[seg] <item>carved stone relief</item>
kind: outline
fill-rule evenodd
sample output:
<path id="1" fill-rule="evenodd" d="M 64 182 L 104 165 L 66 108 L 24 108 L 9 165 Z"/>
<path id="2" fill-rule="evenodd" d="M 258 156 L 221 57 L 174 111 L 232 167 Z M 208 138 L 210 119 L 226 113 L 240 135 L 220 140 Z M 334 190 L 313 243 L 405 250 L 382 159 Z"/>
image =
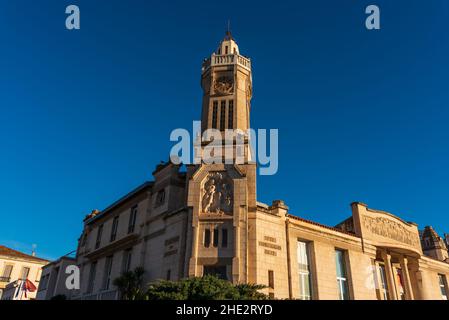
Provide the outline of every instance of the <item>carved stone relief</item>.
<path id="1" fill-rule="evenodd" d="M 233 210 L 233 192 L 232 179 L 229 178 L 225 172 L 211 172 L 207 177 L 203 187 L 201 199 L 201 207 L 203 213 L 228 214 L 232 214 Z"/>
<path id="2" fill-rule="evenodd" d="M 419 245 L 418 240 L 416 235 L 405 228 L 404 226 L 397 222 L 381 217 L 371 217 L 363 216 L 363 223 L 364 227 L 374 234 L 389 238 L 409 245 L 417 247 Z"/>

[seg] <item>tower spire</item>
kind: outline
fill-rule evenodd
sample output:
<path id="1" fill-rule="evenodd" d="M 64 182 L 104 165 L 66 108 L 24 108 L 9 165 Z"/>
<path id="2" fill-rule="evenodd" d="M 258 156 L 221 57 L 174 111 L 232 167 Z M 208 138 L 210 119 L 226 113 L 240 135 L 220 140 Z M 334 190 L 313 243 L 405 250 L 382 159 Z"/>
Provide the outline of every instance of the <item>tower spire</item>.
<path id="1" fill-rule="evenodd" d="M 228 19 L 227 23 L 226 38 L 228 39 L 232 39 L 232 37 L 230 25 L 230 19 Z"/>

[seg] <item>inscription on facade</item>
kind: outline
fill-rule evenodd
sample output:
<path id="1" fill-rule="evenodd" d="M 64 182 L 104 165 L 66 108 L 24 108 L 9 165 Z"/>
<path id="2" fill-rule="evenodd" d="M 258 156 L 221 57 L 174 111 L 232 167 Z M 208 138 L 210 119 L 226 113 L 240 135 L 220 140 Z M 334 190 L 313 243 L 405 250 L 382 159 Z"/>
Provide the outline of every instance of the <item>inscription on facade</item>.
<path id="1" fill-rule="evenodd" d="M 264 247 L 277 250 L 281 250 L 281 246 L 275 244 L 262 241 L 259 241 L 258 245 Z"/>
<path id="2" fill-rule="evenodd" d="M 266 249 L 265 248 L 264 253 L 268 255 L 277 256 L 277 255 L 276 251 Z"/>
<path id="3" fill-rule="evenodd" d="M 364 227 L 374 234 L 389 238 L 394 240 L 400 242 L 413 246 L 418 246 L 418 241 L 416 236 L 399 223 L 382 217 L 371 217 L 363 216 L 363 223 Z"/>
<path id="4" fill-rule="evenodd" d="M 275 243 L 277 242 L 276 238 L 267 236 L 264 236 L 264 240 L 270 242 Z"/>

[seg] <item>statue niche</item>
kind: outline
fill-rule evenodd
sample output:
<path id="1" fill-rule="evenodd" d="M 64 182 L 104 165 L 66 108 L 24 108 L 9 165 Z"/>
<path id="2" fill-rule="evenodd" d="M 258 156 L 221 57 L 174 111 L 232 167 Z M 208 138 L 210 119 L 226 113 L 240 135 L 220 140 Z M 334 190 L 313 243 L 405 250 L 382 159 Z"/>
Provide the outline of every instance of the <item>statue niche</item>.
<path id="1" fill-rule="evenodd" d="M 232 180 L 228 177 L 226 173 L 222 172 L 213 172 L 208 175 L 204 184 L 202 192 L 202 200 L 201 207 L 203 213 L 210 214 L 214 213 L 217 214 L 232 214 L 233 210 L 233 195 Z"/>

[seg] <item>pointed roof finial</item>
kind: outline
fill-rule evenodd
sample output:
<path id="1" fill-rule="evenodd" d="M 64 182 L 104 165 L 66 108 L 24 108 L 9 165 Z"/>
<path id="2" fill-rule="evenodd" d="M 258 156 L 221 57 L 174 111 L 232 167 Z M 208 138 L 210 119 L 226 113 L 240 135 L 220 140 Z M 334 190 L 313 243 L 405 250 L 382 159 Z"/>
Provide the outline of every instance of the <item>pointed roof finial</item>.
<path id="1" fill-rule="evenodd" d="M 230 21 L 228 18 L 227 26 L 226 37 L 230 39 L 232 39 L 231 31 L 230 26 Z"/>

